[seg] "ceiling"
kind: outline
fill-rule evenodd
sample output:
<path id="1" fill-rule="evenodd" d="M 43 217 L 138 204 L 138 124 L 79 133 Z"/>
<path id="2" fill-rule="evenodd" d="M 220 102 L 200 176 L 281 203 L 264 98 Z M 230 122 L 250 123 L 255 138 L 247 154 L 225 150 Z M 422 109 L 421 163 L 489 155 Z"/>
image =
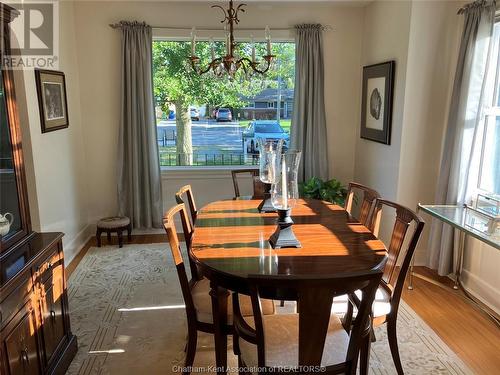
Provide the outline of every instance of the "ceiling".
<path id="1" fill-rule="evenodd" d="M 241 0 L 243 1 L 234 0 L 236 5 L 243 2 L 248 3 L 266 3 L 270 4 L 277 3 L 323 3 L 336 4 L 343 5 L 362 6 L 377 0 Z M 145 2 L 166 2 L 189 3 L 228 3 L 228 0 L 105 0 L 108 1 L 118 1 L 122 2 L 126 1 Z M 77 2 L 92 1 L 97 1 L 95 0 L 60 0 L 63 1 L 73 1 Z"/>

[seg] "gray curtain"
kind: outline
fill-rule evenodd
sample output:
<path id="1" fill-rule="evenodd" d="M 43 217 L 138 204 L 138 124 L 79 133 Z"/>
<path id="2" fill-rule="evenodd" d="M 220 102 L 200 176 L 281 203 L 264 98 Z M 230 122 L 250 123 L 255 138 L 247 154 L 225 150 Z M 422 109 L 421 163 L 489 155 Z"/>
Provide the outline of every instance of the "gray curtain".
<path id="1" fill-rule="evenodd" d="M 324 179 L 328 178 L 328 162 L 324 92 L 324 64 L 323 59 L 322 26 L 318 24 L 304 24 L 296 26 L 296 60 L 294 108 L 291 129 L 291 147 L 302 151 L 302 160 L 299 170 L 299 182 L 314 176 Z"/>
<path id="2" fill-rule="evenodd" d="M 477 180 L 471 175 L 476 172 L 471 169 L 476 141 L 483 116 L 481 111 L 487 101 L 487 92 L 485 88 L 488 83 L 487 75 L 490 68 L 493 40 L 492 36 L 495 16 L 495 2 L 482 0 L 465 6 L 460 12 L 464 17 L 464 23 L 449 113 L 435 201 L 439 204 L 457 205 L 465 203 L 470 197 L 471 187 Z M 437 220 L 433 220 L 430 237 L 427 264 L 430 268 L 438 270 L 439 275 L 446 275 L 452 272 L 456 263 L 458 241 L 456 240 L 454 231 L 451 227 Z"/>
<path id="3" fill-rule="evenodd" d="M 134 228 L 160 228 L 162 224 L 162 193 L 153 94 L 152 71 L 152 32 L 151 27 L 143 23 L 122 21 L 120 25 L 121 33 L 121 104 L 119 140 L 118 169 L 118 186 L 119 214 L 129 216 Z"/>

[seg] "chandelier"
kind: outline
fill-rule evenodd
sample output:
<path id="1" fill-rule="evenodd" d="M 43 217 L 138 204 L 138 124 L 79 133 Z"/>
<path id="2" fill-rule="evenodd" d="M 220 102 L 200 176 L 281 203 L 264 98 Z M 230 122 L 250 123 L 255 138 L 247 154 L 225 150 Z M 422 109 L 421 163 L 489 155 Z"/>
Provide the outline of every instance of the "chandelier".
<path id="1" fill-rule="evenodd" d="M 263 58 L 264 62 L 258 61 L 256 57 L 255 45 L 252 37 L 252 53 L 251 58 L 236 56 L 235 51 L 237 45 L 234 39 L 234 25 L 239 23 L 238 15 L 240 11 L 245 12 L 245 8 L 248 4 L 241 4 L 234 8 L 233 5 L 233 0 L 229 0 L 229 9 L 225 10 L 221 5 L 213 5 L 212 8 L 220 8 L 224 14 L 224 18 L 220 23 L 225 23 L 224 28 L 225 33 L 226 55 L 219 57 L 215 57 L 215 50 L 213 41 L 211 39 L 211 62 L 205 67 L 200 66 L 200 59 L 196 54 L 196 28 L 193 27 L 191 34 L 191 55 L 189 59 L 192 69 L 200 75 L 210 72 L 220 77 L 226 74 L 233 78 L 238 70 L 242 69 L 246 75 L 256 73 L 264 75 L 269 69 L 273 60 L 276 56 L 271 53 L 271 39 L 270 30 L 267 25 L 265 29 L 265 37 L 267 45 L 267 53 Z"/>

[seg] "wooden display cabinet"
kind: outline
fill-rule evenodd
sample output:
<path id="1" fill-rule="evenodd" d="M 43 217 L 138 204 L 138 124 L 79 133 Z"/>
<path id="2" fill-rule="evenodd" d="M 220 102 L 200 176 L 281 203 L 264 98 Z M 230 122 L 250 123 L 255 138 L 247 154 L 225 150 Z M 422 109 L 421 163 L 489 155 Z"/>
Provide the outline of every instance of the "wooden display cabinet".
<path id="1" fill-rule="evenodd" d="M 17 111 L 12 71 L 2 68 L 0 75 L 0 324 L 0 375 L 64 374 L 77 350 L 77 341 L 71 330 L 70 324 L 62 241 L 63 233 L 36 233 L 31 230 L 30 216 L 21 140 L 20 126 Z M 19 13 L 14 9 L 0 2 L 0 18 L 2 30 L 1 57 L 9 54 L 9 30 L 8 25 Z"/>

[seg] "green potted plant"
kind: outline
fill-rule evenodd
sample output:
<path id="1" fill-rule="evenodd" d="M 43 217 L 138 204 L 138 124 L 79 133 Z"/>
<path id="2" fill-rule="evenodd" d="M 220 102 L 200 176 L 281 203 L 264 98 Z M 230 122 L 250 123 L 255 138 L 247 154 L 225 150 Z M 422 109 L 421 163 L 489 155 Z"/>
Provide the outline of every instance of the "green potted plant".
<path id="1" fill-rule="evenodd" d="M 318 199 L 330 202 L 342 206 L 344 205 L 347 194 L 347 190 L 345 186 L 343 186 L 341 182 L 335 179 L 325 181 L 317 177 L 313 177 L 299 184 L 299 192 L 301 197 L 306 198 Z"/>

